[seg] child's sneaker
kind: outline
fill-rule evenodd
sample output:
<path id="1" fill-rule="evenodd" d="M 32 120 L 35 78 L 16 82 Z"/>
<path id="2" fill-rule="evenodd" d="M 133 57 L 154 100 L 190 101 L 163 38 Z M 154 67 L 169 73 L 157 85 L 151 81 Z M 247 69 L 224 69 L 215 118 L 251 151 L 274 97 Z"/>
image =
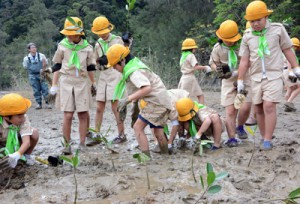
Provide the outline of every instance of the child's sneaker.
<path id="1" fill-rule="evenodd" d="M 160 153 L 161 152 L 160 147 L 157 143 L 154 148 L 150 150 L 155 153 Z"/>
<path id="2" fill-rule="evenodd" d="M 26 159 L 26 164 L 30 166 L 34 165 L 35 161 L 33 157 L 32 158 L 30 154 L 24 154 L 24 156 Z"/>
<path id="3" fill-rule="evenodd" d="M 230 138 L 224 143 L 229 147 L 234 147 L 238 146 L 238 140 L 235 138 Z"/>
<path id="4" fill-rule="evenodd" d="M 218 147 L 217 147 L 213 145 L 210 149 L 210 150 L 215 151 L 220 149 L 221 147 L 222 146 Z"/>
<path id="5" fill-rule="evenodd" d="M 241 139 L 247 139 L 248 137 L 247 133 L 245 131 L 243 126 L 239 126 L 236 128 L 236 132 L 240 140 Z"/>
<path id="6" fill-rule="evenodd" d="M 273 146 L 271 142 L 272 141 L 265 141 L 267 140 L 263 141 L 262 148 L 264 150 L 271 150 Z"/>
<path id="7" fill-rule="evenodd" d="M 113 139 L 113 144 L 119 144 L 127 141 L 126 135 L 120 135 L 116 137 Z"/>

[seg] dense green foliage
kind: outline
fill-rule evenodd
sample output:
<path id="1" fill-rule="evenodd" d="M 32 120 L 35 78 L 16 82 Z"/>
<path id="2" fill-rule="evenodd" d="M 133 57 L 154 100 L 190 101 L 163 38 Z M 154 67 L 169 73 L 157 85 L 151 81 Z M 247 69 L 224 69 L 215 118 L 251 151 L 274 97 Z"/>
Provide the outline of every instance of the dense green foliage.
<path id="1" fill-rule="evenodd" d="M 104 14 L 116 27 L 114 34 L 120 34 L 128 29 L 133 33 L 134 39 L 133 52 L 139 56 L 161 76 L 168 86 L 177 86 L 180 77 L 179 64 L 181 42 L 187 37 L 192 37 L 196 39 L 200 48 L 197 56 L 201 64 L 206 64 L 210 53 L 211 47 L 216 40 L 215 31 L 221 22 L 227 19 L 233 19 L 239 24 L 242 32 L 246 22 L 243 18 L 249 0 L 214 0 L 137 0 L 134 8 L 129 13 L 125 8 L 126 0 L 34 0 L 30 1 L 16 0 L 0 0 L 0 41 L 1 53 L 0 68 L 1 72 L 0 79 L 0 88 L 6 88 L 17 85 L 28 76 L 22 66 L 23 57 L 27 54 L 26 44 L 30 42 L 36 43 L 40 52 L 44 53 L 50 62 L 58 43 L 63 37 L 59 32 L 63 27 L 66 16 L 79 16 L 83 21 L 88 41 L 93 44 L 97 37 L 90 30 L 94 18 Z M 275 11 L 270 17 L 273 22 L 283 22 L 291 36 L 297 36 L 300 30 L 300 3 L 296 0 L 267 0 L 266 2 L 269 8 Z M 129 21 L 129 29 L 125 23 Z"/>

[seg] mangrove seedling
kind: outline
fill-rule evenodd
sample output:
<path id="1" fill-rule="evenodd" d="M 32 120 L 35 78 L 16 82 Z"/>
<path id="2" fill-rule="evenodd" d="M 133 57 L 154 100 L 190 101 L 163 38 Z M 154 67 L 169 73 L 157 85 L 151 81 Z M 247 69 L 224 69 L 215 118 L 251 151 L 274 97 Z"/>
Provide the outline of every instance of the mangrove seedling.
<path id="1" fill-rule="evenodd" d="M 76 204 L 77 200 L 78 189 L 76 175 L 76 171 L 78 166 L 80 162 L 79 156 L 79 152 L 77 148 L 75 155 L 70 158 L 65 156 L 60 156 L 60 160 L 61 159 L 72 166 L 73 171 L 73 175 L 75 183 L 75 193 L 74 204 Z"/>
<path id="2" fill-rule="evenodd" d="M 4 156 L 5 158 L 5 152 L 4 154 L 5 150 L 5 147 L 4 147 L 0 149 L 0 158 L 1 160 Z"/>
<path id="3" fill-rule="evenodd" d="M 214 172 L 212 164 L 208 163 L 207 162 L 206 169 L 207 174 L 206 179 L 206 186 L 205 188 L 204 180 L 202 175 L 200 175 L 200 179 L 202 188 L 204 191 L 200 198 L 197 200 L 195 204 L 196 204 L 203 198 L 206 193 L 213 194 L 218 193 L 222 188 L 220 185 L 214 184 L 215 182 L 220 180 L 228 176 L 228 173 L 226 172 L 222 172 L 216 175 L 216 173 Z"/>
<path id="4" fill-rule="evenodd" d="M 257 124 L 249 126 L 247 125 L 245 126 L 247 131 L 249 132 L 252 137 L 253 135 L 253 147 L 251 156 L 248 163 L 248 167 L 250 166 L 252 159 L 254 155 L 255 149 L 255 135 L 257 128 Z"/>
<path id="5" fill-rule="evenodd" d="M 137 153 L 133 155 L 133 158 L 137 159 L 140 164 L 145 164 L 145 169 L 147 178 L 148 190 L 150 190 L 150 183 L 149 178 L 147 165 L 147 161 L 151 160 L 149 159 L 151 158 L 147 155 L 143 153 Z"/>
<path id="6" fill-rule="evenodd" d="M 111 127 L 109 127 L 109 128 L 106 132 L 105 134 L 100 133 L 100 132 L 95 130 L 91 128 L 89 128 L 89 130 L 97 134 L 98 136 L 94 138 L 91 138 L 94 140 L 99 142 L 99 143 L 103 142 L 105 144 L 105 148 L 110 151 L 110 159 L 112 163 L 113 169 L 114 170 L 116 169 L 114 163 L 113 159 L 112 154 L 118 154 L 118 152 L 112 149 L 112 141 L 108 141 L 106 137 L 107 137 Z"/>
<path id="7" fill-rule="evenodd" d="M 196 145 L 196 146 L 195 149 L 197 149 L 198 147 L 197 145 L 199 145 L 199 151 L 200 158 L 203 154 L 203 148 L 213 143 L 213 141 L 207 140 L 202 140 L 194 145 Z M 191 169 L 193 178 L 196 184 L 196 182 L 197 182 L 194 170 L 194 163 L 193 159 L 195 151 L 195 150 L 194 150 L 192 154 L 191 163 Z"/>
<path id="8" fill-rule="evenodd" d="M 298 204 L 299 202 L 295 200 L 300 199 L 300 187 L 296 189 L 290 192 L 287 198 L 281 199 L 276 199 L 267 201 L 267 202 L 271 202 L 273 203 L 275 201 L 281 201 L 285 203 L 286 204 Z"/>

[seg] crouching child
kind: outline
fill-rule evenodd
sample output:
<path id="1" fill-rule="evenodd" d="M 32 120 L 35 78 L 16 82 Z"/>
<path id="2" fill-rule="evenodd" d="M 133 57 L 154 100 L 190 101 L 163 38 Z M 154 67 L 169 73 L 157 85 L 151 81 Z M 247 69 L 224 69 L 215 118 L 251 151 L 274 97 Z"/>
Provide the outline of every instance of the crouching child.
<path id="1" fill-rule="evenodd" d="M 214 140 L 213 147 L 212 145 L 211 150 L 216 150 L 221 148 L 221 135 L 225 128 L 223 120 L 220 117 L 218 113 L 214 110 L 208 107 L 198 103 L 194 102 L 189 98 L 182 98 L 177 101 L 176 105 L 176 109 L 178 113 L 178 120 L 180 124 L 196 141 L 196 143 L 201 141 L 206 136 L 212 136 Z"/>
<path id="2" fill-rule="evenodd" d="M 37 129 L 32 128 L 26 113 L 31 106 L 31 102 L 28 98 L 24 98 L 20 95 L 15 93 L 10 93 L 12 94 L 7 94 L 0 98 L 0 146 L 5 147 L 5 154 L 9 157 L 5 157 L 0 163 L 0 170 L 11 168 L 15 168 L 17 164 L 20 159 L 24 161 L 29 165 L 33 165 L 34 161 L 31 154 L 36 145 L 38 141 L 39 137 Z"/>

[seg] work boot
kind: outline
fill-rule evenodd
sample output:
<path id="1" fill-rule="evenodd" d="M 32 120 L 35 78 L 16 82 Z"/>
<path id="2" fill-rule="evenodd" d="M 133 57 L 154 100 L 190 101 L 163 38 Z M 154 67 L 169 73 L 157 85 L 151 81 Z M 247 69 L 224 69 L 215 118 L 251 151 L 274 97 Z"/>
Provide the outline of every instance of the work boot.
<path id="1" fill-rule="evenodd" d="M 45 106 L 46 109 L 52 109 L 52 106 L 48 103 L 46 103 Z"/>
<path id="2" fill-rule="evenodd" d="M 42 109 L 42 105 L 40 104 L 39 104 L 34 108 L 37 110 Z"/>
<path id="3" fill-rule="evenodd" d="M 65 155 L 71 155 L 72 153 L 70 144 L 69 146 L 64 147 L 63 151 L 62 149 L 62 154 Z"/>
<path id="4" fill-rule="evenodd" d="M 286 102 L 284 105 L 285 109 L 285 112 L 295 112 L 297 110 L 292 102 Z"/>

